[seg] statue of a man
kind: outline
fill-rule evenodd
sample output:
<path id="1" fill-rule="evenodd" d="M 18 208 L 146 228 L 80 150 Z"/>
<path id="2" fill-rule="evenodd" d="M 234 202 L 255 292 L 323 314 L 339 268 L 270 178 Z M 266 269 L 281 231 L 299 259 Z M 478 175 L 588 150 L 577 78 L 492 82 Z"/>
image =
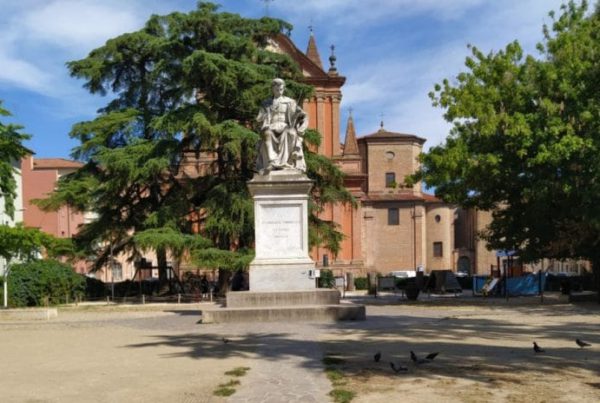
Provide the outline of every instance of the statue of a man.
<path id="1" fill-rule="evenodd" d="M 285 88 L 284 80 L 276 77 L 272 82 L 273 97 L 262 104 L 257 119 L 261 126 L 260 130 L 261 140 L 258 146 L 257 169 L 261 174 L 266 174 L 272 170 L 295 169 L 305 172 L 306 168 L 303 152 L 303 141 L 304 133 L 308 126 L 308 116 L 298 105 L 296 101 L 283 95 Z"/>

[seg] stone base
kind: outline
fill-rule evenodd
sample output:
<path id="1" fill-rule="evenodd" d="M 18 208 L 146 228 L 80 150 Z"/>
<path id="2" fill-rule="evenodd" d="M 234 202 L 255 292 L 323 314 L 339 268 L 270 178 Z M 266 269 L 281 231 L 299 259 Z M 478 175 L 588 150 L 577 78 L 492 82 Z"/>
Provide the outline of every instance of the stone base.
<path id="1" fill-rule="evenodd" d="M 338 290 L 322 289 L 309 291 L 294 291 L 260 292 L 248 291 L 228 292 L 226 302 L 226 308 L 202 311 L 202 323 L 226 323 L 262 321 L 266 322 L 281 321 L 313 321 L 366 320 L 365 307 L 360 305 L 346 304 L 340 304 L 340 294 Z"/>
<path id="2" fill-rule="evenodd" d="M 315 264 L 309 259 L 300 259 L 287 262 L 275 261 L 253 261 L 250 266 L 249 271 L 249 290 L 259 292 L 265 292 L 286 290 L 293 291 L 314 291 L 316 288 L 316 280 L 309 277 L 309 271 L 314 270 Z"/>
<path id="3" fill-rule="evenodd" d="M 222 323 L 261 322 L 269 322 L 282 321 L 286 322 L 295 321 L 327 321 L 350 320 L 366 320 L 365 306 L 349 304 L 343 304 L 339 305 L 301 306 L 238 308 L 226 308 L 215 310 L 203 310 L 201 323 L 205 324 L 212 323 Z"/>
<path id="4" fill-rule="evenodd" d="M 326 305 L 338 305 L 340 302 L 340 294 L 338 290 L 324 289 L 319 289 L 311 291 L 291 291 L 269 292 L 240 291 L 236 292 L 230 292 L 227 294 L 226 303 L 227 308 L 241 308 L 264 307 L 295 306 Z"/>

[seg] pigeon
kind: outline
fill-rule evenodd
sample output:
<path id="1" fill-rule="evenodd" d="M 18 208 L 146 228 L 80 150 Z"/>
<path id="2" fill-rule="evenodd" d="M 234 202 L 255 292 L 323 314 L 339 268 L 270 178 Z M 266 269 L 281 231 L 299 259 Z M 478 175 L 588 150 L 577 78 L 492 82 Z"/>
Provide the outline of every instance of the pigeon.
<path id="1" fill-rule="evenodd" d="M 223 336 L 222 340 L 224 344 L 228 344 L 231 340 L 224 337 Z"/>
<path id="2" fill-rule="evenodd" d="M 434 358 L 440 353 L 438 352 L 434 352 L 436 353 L 431 353 L 426 356 L 425 359 L 428 360 L 432 360 L 430 361 L 434 360 Z"/>
<path id="3" fill-rule="evenodd" d="M 535 353 L 543 353 L 546 351 L 543 349 L 534 341 L 533 344 L 533 349 Z"/>
<path id="4" fill-rule="evenodd" d="M 426 356 L 426 358 L 419 358 L 412 350 L 410 353 L 411 359 L 414 363 L 418 365 L 420 364 L 424 364 L 432 362 L 434 359 L 439 353 L 440 352 L 431 353 Z"/>
<path id="5" fill-rule="evenodd" d="M 374 356 L 374 360 L 375 362 L 379 362 L 381 358 L 382 355 L 380 351 L 378 351 Z"/>
<path id="6" fill-rule="evenodd" d="M 406 367 L 401 366 L 397 366 L 392 362 L 390 362 L 390 366 L 394 372 L 398 373 L 402 371 L 408 371 L 408 368 Z"/>
<path id="7" fill-rule="evenodd" d="M 589 343 L 585 342 L 582 340 L 578 338 L 575 341 L 577 345 L 581 348 L 589 347 L 592 345 Z"/>

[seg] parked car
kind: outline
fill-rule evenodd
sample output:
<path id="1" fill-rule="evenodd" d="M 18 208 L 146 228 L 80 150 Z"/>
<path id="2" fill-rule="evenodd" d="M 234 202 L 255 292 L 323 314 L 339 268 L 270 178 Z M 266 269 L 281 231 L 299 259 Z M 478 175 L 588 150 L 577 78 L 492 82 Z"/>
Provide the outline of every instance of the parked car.
<path id="1" fill-rule="evenodd" d="M 412 270 L 400 270 L 398 271 L 393 271 L 389 273 L 389 275 L 398 278 L 411 278 L 416 277 L 416 271 Z"/>

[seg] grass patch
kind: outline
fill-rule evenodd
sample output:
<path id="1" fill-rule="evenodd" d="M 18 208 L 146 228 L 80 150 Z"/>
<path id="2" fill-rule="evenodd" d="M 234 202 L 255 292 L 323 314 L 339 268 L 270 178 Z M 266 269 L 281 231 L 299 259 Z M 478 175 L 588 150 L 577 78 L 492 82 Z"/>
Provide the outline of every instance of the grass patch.
<path id="1" fill-rule="evenodd" d="M 344 375 L 342 371 L 338 369 L 329 367 L 325 369 L 326 375 L 327 377 L 333 385 L 334 387 L 343 385 L 346 383 L 344 379 Z"/>
<path id="2" fill-rule="evenodd" d="M 332 398 L 335 403 L 346 403 L 351 402 L 356 395 L 354 392 L 342 389 L 334 389 L 328 394 Z"/>
<path id="3" fill-rule="evenodd" d="M 239 386 L 241 384 L 239 380 L 235 379 L 232 379 L 225 383 L 219 384 L 217 388 L 213 391 L 213 395 L 217 396 L 226 397 L 233 395 L 236 391 L 235 386 Z M 225 372 L 225 374 L 230 376 L 239 377 L 244 376 L 250 368 L 248 367 L 237 367 L 232 370 Z"/>
<path id="4" fill-rule="evenodd" d="M 221 384 L 219 384 L 219 388 L 231 388 L 231 387 L 240 385 L 240 381 L 238 380 L 230 380 L 229 382 Z"/>
<path id="5" fill-rule="evenodd" d="M 338 365 L 345 363 L 345 360 L 341 358 L 327 355 L 322 360 L 322 361 L 325 366 Z"/>
<path id="6" fill-rule="evenodd" d="M 336 366 L 339 366 L 346 363 L 345 359 L 336 356 L 332 353 L 326 353 L 322 360 L 322 361 L 325 366 L 325 372 L 327 377 L 331 383 L 333 388 L 329 393 L 329 395 L 335 403 L 349 403 L 356 397 L 356 393 L 342 388 L 346 385 L 348 380 L 342 369 Z"/>
<path id="7" fill-rule="evenodd" d="M 223 387 L 219 387 L 213 391 L 213 395 L 217 396 L 226 397 L 233 395 L 236 391 L 234 388 Z"/>
<path id="8" fill-rule="evenodd" d="M 237 377 L 241 377 L 246 375 L 247 371 L 251 369 L 248 367 L 237 367 L 232 370 L 225 372 L 225 375 L 233 376 Z"/>

